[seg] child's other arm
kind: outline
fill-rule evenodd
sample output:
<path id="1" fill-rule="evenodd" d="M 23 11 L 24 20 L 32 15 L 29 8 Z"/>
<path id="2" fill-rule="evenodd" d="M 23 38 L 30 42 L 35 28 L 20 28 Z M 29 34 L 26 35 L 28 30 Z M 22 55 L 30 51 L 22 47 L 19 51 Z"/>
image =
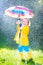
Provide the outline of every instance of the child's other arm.
<path id="1" fill-rule="evenodd" d="M 29 20 L 29 26 L 31 26 L 31 22 Z"/>

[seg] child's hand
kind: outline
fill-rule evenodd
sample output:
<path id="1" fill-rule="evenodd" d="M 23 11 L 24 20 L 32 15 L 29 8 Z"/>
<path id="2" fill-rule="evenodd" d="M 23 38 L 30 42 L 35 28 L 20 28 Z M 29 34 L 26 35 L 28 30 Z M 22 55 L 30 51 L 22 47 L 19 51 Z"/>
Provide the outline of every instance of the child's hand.
<path id="1" fill-rule="evenodd" d="M 16 24 L 20 24 L 20 20 L 19 19 L 16 23 Z"/>

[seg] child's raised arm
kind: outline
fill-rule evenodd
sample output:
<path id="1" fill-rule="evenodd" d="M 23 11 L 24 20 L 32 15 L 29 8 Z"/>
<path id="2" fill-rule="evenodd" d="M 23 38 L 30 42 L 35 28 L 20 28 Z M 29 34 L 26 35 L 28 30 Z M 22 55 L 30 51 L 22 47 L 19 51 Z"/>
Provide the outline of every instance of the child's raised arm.
<path id="1" fill-rule="evenodd" d="M 20 20 L 19 19 L 16 23 L 16 24 L 20 24 Z"/>

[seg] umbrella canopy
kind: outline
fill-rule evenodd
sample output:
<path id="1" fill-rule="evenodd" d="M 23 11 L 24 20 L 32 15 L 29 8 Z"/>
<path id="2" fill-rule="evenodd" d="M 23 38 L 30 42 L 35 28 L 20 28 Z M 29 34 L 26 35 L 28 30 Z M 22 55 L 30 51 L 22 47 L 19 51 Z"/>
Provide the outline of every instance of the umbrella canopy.
<path id="1" fill-rule="evenodd" d="M 6 10 L 5 9 L 5 14 L 12 17 L 17 18 L 22 18 L 20 19 L 27 18 L 32 18 L 34 16 L 33 12 L 29 9 L 23 6 L 13 6 L 15 7 L 11 7 Z"/>

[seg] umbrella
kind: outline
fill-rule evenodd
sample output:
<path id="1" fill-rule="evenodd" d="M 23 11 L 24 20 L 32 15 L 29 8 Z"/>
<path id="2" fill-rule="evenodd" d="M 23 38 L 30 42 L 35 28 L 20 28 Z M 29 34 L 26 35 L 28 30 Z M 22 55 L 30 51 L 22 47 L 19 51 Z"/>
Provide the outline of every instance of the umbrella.
<path id="1" fill-rule="evenodd" d="M 18 18 L 22 18 L 20 19 L 27 18 L 32 18 L 34 15 L 32 11 L 32 10 L 29 9 L 23 6 L 14 6 L 12 7 L 11 7 L 5 10 L 5 14 L 11 17 Z"/>

